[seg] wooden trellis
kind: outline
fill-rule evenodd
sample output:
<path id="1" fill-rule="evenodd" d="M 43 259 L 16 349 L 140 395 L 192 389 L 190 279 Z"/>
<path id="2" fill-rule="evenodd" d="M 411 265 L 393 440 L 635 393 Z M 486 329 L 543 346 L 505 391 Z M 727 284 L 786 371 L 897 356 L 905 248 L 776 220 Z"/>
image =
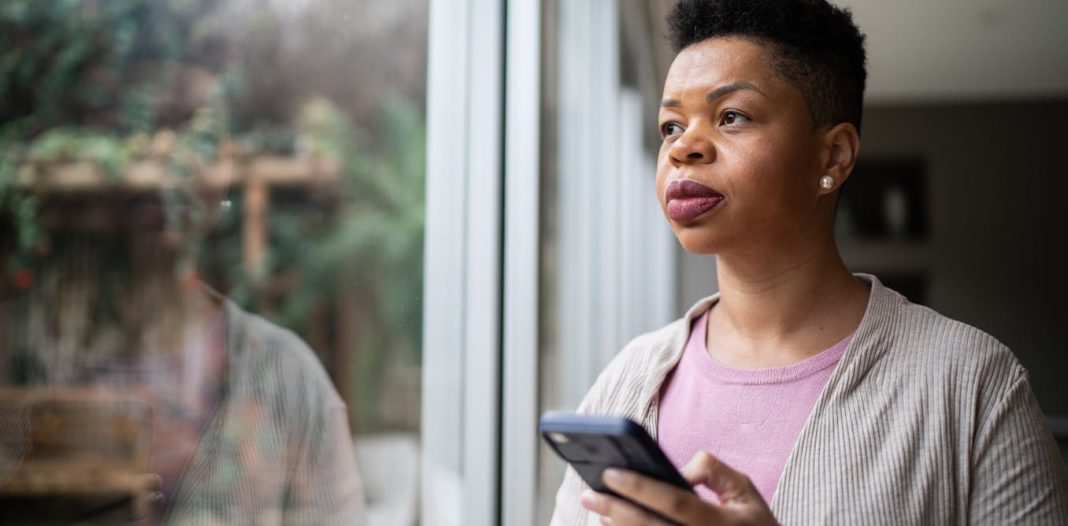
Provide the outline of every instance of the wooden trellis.
<path id="1" fill-rule="evenodd" d="M 129 193 L 148 192 L 179 186 L 222 192 L 229 188 L 241 188 L 244 212 L 242 230 L 243 246 L 243 264 L 250 275 L 261 275 L 267 248 L 267 218 L 270 208 L 271 188 L 301 188 L 337 197 L 341 182 L 339 161 L 319 156 L 291 157 L 267 156 L 262 155 L 243 158 L 228 154 L 218 162 L 198 169 L 190 177 L 184 178 L 171 169 L 163 159 L 148 159 L 135 162 L 118 177 L 108 175 L 98 163 L 86 161 L 29 163 L 21 167 L 16 178 L 16 186 L 39 194 L 72 196 L 83 195 L 87 197 L 108 192 Z"/>

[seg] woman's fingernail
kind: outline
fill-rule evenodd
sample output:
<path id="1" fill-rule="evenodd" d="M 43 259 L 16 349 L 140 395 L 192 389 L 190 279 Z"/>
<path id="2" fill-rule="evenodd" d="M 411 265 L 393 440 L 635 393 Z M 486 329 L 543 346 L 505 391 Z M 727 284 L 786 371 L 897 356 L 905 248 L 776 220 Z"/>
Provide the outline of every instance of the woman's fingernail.
<path id="1" fill-rule="evenodd" d="M 588 509 L 591 509 L 597 506 L 599 497 L 591 490 L 585 490 L 581 495 L 580 501 L 582 505 Z"/>
<path id="2" fill-rule="evenodd" d="M 629 480 L 627 474 L 620 470 L 612 468 L 604 470 L 603 478 L 607 485 L 618 487 L 625 485 Z"/>

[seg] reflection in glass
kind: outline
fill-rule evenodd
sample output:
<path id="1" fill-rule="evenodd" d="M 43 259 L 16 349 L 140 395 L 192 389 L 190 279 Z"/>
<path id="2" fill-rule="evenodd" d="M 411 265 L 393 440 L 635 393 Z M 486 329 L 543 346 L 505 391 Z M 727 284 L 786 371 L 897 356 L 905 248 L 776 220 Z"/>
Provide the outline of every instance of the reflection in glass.
<path id="1" fill-rule="evenodd" d="M 414 524 L 418 441 L 423 209 L 425 6 L 420 2 L 185 0 L 82 1 L 12 0 L 0 10 L 0 255 L 0 523 L 203 523 Z M 382 462 L 404 471 L 390 476 Z M 383 484 L 408 480 L 384 492 Z"/>

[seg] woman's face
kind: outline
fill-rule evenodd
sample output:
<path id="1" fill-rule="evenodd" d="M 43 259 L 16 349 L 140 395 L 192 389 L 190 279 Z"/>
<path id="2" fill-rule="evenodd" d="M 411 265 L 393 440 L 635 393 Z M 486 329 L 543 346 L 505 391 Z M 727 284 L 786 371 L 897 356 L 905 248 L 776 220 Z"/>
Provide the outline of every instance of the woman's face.
<path id="1" fill-rule="evenodd" d="M 822 201 L 819 180 L 827 157 L 821 152 L 821 134 L 813 128 L 808 106 L 800 90 L 780 77 L 772 66 L 770 53 L 756 40 L 726 37 L 711 39 L 685 48 L 676 57 L 667 76 L 659 119 L 663 142 L 659 152 L 656 187 L 662 208 L 682 245 L 690 252 L 706 254 L 745 251 L 783 250 L 791 244 L 810 242 L 828 228 L 833 215 L 833 202 Z"/>

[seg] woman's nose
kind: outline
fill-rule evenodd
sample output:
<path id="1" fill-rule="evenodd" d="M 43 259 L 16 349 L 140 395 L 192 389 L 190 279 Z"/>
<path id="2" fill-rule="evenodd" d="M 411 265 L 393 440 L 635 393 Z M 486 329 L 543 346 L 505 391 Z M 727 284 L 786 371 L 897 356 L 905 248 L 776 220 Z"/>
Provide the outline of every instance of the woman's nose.
<path id="1" fill-rule="evenodd" d="M 673 162 L 678 164 L 701 163 L 708 163 L 713 161 L 715 157 L 715 149 L 710 140 L 697 130 L 689 129 L 673 143 L 670 149 L 669 154 Z"/>

